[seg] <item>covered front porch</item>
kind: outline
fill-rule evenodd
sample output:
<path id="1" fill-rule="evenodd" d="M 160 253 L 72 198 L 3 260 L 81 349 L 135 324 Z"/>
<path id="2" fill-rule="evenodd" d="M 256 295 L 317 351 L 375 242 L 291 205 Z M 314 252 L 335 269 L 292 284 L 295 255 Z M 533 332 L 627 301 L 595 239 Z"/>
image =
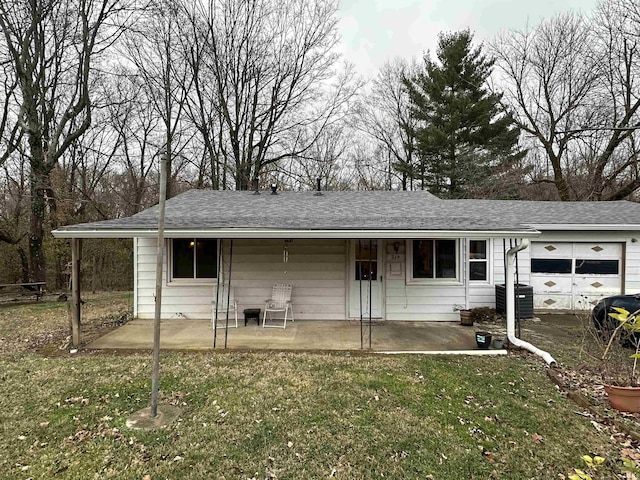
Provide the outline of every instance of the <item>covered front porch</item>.
<path id="1" fill-rule="evenodd" d="M 365 322 L 362 331 L 358 322 L 317 320 L 306 320 L 287 324 L 287 329 L 264 328 L 254 324 L 227 329 L 226 349 L 249 350 L 307 350 L 330 351 L 354 351 L 361 350 L 383 352 L 440 352 L 459 353 L 476 349 L 474 328 L 466 327 L 450 322 L 376 322 L 371 325 L 371 349 L 369 350 L 369 324 Z M 183 350 L 213 350 L 214 332 L 210 321 L 199 320 L 170 319 L 161 321 L 161 348 Z M 89 344 L 87 349 L 153 349 L 153 320 L 136 319 Z M 221 328 L 216 331 L 216 349 L 225 349 L 225 330 Z"/>
<path id="2" fill-rule="evenodd" d="M 64 227 L 54 232 L 55 237 L 72 239 L 72 341 L 75 346 L 81 343 L 80 259 L 82 238 L 134 238 L 134 283 L 133 314 L 138 320 L 90 347 L 97 348 L 150 348 L 153 337 L 150 318 L 163 319 L 162 348 L 210 349 L 214 347 L 210 318 L 221 312 L 212 313 L 212 303 L 228 311 L 220 297 L 237 312 L 261 309 L 278 284 L 291 288 L 291 314 L 298 321 L 282 331 L 252 327 L 229 331 L 225 342 L 220 329 L 215 348 L 344 350 L 401 351 L 464 351 L 475 347 L 474 332 L 461 329 L 453 321 L 458 319 L 457 310 L 492 304 L 494 285 L 505 281 L 507 299 L 513 296 L 513 280 L 503 268 L 507 242 L 523 242 L 539 232 L 512 220 L 497 223 L 470 216 L 467 208 L 452 210 L 423 192 L 394 192 L 392 196 L 378 192 L 284 192 L 280 193 L 195 191 L 168 200 L 162 236 L 156 207 L 127 218 Z M 363 336 L 357 319 L 368 319 L 375 321 L 370 342 L 367 327 Z M 104 342 L 121 335 L 112 345 Z"/>

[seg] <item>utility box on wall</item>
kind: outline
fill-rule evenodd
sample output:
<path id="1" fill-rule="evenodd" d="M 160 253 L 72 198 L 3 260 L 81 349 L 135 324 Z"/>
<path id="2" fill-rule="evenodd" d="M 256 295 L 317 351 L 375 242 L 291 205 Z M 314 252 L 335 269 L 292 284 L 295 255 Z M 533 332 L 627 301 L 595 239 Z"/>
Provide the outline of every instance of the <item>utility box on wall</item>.
<path id="1" fill-rule="evenodd" d="M 515 286 L 516 304 L 516 318 L 519 319 L 534 318 L 533 301 L 533 287 L 528 285 L 518 284 Z M 506 286 L 503 284 L 495 286 L 495 292 L 496 312 L 499 313 L 506 314 Z"/>

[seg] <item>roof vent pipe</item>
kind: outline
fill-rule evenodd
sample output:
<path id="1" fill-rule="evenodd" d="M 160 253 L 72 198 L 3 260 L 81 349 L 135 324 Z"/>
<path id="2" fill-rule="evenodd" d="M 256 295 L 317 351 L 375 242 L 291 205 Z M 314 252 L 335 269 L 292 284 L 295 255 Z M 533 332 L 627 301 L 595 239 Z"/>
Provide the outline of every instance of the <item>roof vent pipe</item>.
<path id="1" fill-rule="evenodd" d="M 276 183 L 272 183 L 271 186 L 271 194 L 273 195 L 277 195 L 277 185 Z"/>
<path id="2" fill-rule="evenodd" d="M 254 193 L 255 195 L 259 195 L 259 184 L 258 177 L 255 177 L 253 181 Z"/>
<path id="3" fill-rule="evenodd" d="M 550 366 L 555 366 L 557 361 L 547 352 L 538 348 L 531 344 L 516 337 L 515 332 L 515 290 L 514 285 L 515 263 L 515 254 L 519 251 L 523 250 L 529 246 L 529 239 L 523 238 L 521 242 L 507 251 L 505 255 L 506 269 L 506 277 L 505 281 L 506 287 L 506 305 L 507 327 L 507 336 L 511 344 L 529 351 L 539 356 Z"/>
<path id="4" fill-rule="evenodd" d="M 315 195 L 318 196 L 322 196 L 321 185 L 321 178 L 318 178 L 316 179 L 317 183 L 317 190 Z"/>

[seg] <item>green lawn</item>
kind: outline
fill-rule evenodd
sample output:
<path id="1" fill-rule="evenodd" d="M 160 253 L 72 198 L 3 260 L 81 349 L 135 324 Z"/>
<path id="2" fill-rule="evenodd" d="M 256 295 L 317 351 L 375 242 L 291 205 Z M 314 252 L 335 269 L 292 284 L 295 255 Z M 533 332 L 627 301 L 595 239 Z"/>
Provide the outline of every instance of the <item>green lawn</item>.
<path id="1" fill-rule="evenodd" d="M 470 478 L 557 479 L 584 465 L 581 455 L 598 454 L 607 458 L 605 465 L 593 478 L 618 478 L 620 448 L 607 429 L 600 431 L 546 379 L 544 364 L 533 358 L 392 356 L 297 353 L 163 353 L 161 359 L 161 403 L 179 406 L 180 420 L 162 430 L 149 432 L 129 430 L 124 423 L 130 414 L 149 405 L 151 353 L 113 355 L 91 352 L 46 356 L 22 347 L 13 349 L 6 347 L 0 357 L 0 478 L 152 478 L 296 479 L 319 478 L 465 479 Z M 25 307 L 0 310 L 0 339 L 19 333 Z M 129 300 L 113 297 L 88 299 L 87 304 L 103 304 L 117 311 Z M 104 312 L 97 307 L 92 322 L 100 322 Z M 53 303 L 50 312 L 55 319 L 58 306 Z M 34 321 L 44 328 L 47 320 Z M 33 335 L 33 322 L 27 330 Z"/>

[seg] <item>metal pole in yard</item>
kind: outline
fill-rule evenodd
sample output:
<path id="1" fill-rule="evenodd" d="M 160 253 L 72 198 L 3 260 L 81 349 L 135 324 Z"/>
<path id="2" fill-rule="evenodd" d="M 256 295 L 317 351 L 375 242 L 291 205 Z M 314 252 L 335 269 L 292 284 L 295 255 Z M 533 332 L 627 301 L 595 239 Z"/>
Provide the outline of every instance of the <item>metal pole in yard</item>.
<path id="1" fill-rule="evenodd" d="M 522 337 L 521 336 L 520 307 L 520 294 L 519 272 L 518 255 L 518 251 L 515 254 L 515 277 L 516 275 L 515 284 L 515 297 L 516 295 L 515 304 L 515 315 L 516 329 L 518 338 Z"/>
<path id="2" fill-rule="evenodd" d="M 160 333 L 160 324 L 162 300 L 163 256 L 164 258 L 164 234 L 165 212 L 165 206 L 167 182 L 167 172 L 168 154 L 164 153 L 161 157 L 160 188 L 159 203 L 158 228 L 157 247 L 156 278 L 155 312 L 154 319 L 154 336 L 153 359 L 152 389 L 151 400 L 151 418 L 157 417 L 158 399 L 159 367 Z"/>
<path id="3" fill-rule="evenodd" d="M 216 349 L 217 331 L 217 326 L 219 309 L 220 293 L 220 286 L 223 280 L 223 259 L 222 255 L 223 245 L 223 241 L 221 238 L 219 241 L 218 253 L 217 270 L 216 295 L 214 317 L 213 348 Z"/>
<path id="4" fill-rule="evenodd" d="M 228 329 L 229 317 L 230 303 L 231 281 L 232 266 L 233 244 L 233 238 L 229 242 L 230 247 L 229 254 L 229 268 L 227 282 L 227 297 L 226 302 L 227 306 L 226 311 L 225 337 L 224 342 L 224 348 L 227 348 Z M 237 322 L 236 325 L 237 328 Z"/>
<path id="5" fill-rule="evenodd" d="M 359 298 L 360 306 L 359 310 L 360 314 L 360 331 L 361 349 L 364 349 L 363 330 L 362 293 L 362 261 L 358 258 L 361 254 L 361 241 L 359 238 L 358 243 L 358 250 L 355 261 L 359 283 Z"/>
<path id="6" fill-rule="evenodd" d="M 372 343 L 371 334 L 372 336 L 372 277 L 373 273 L 372 258 L 372 252 L 373 242 L 370 238 L 369 243 L 369 349 L 371 349 Z M 376 270 L 376 276 L 377 274 L 377 268 Z"/>

